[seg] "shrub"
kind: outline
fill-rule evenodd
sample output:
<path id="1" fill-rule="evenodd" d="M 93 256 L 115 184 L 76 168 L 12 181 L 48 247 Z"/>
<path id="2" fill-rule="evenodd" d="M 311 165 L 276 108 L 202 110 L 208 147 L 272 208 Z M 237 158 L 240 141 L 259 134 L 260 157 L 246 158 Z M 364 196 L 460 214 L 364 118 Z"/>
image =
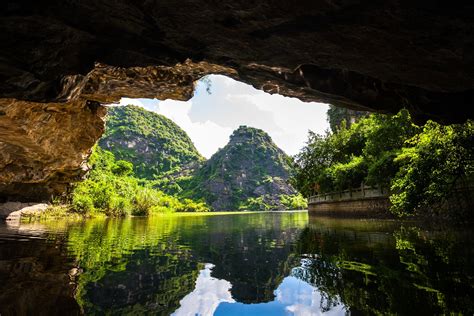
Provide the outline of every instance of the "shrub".
<path id="1" fill-rule="evenodd" d="M 151 213 L 156 213 L 182 211 L 190 212 L 195 211 L 208 211 L 209 209 L 205 203 L 201 202 L 195 202 L 188 199 L 181 203 L 178 198 L 168 195 L 157 189 L 152 188 L 156 181 L 140 180 L 134 177 L 133 172 L 133 165 L 126 161 L 116 161 L 113 155 L 97 146 L 94 150 L 89 160 L 92 169 L 87 180 L 77 184 L 74 189 L 72 195 L 72 208 L 78 212 L 84 214 L 88 214 L 94 212 L 99 212 L 113 217 L 132 215 L 148 215 Z"/>
<path id="2" fill-rule="evenodd" d="M 289 195 L 281 195 L 280 197 L 280 201 L 287 209 L 294 210 L 300 210 L 307 209 L 307 200 L 302 195 L 298 193 L 299 194 Z"/>
<path id="3" fill-rule="evenodd" d="M 73 196 L 72 201 L 72 205 L 73 209 L 79 213 L 88 214 L 94 212 L 95 208 L 94 207 L 94 203 L 91 197 L 83 192 L 77 190 Z"/>
<path id="4" fill-rule="evenodd" d="M 149 188 L 139 188 L 136 193 L 134 199 L 134 206 L 133 215 L 148 215 L 152 207 L 158 205 L 159 199 L 159 195 L 158 197 L 157 191 Z"/>
<path id="5" fill-rule="evenodd" d="M 181 202 L 181 206 L 178 210 L 178 211 L 183 212 L 206 212 L 210 211 L 210 210 L 206 203 L 201 201 L 202 202 L 196 202 L 190 199 L 184 199 L 182 203 Z"/>

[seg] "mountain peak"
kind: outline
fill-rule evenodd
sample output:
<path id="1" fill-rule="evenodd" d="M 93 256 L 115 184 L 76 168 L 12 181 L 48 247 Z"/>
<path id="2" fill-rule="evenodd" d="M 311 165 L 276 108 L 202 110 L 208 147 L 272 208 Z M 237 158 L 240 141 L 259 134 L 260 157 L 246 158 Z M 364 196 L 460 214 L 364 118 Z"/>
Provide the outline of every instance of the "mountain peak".
<path id="1" fill-rule="evenodd" d="M 164 173 L 182 168 L 200 161 L 205 160 L 198 152 L 188 135 L 175 123 L 164 116 L 133 105 L 109 107 L 105 132 L 99 143 L 101 147 L 112 152 L 119 159 L 132 162 L 135 167 L 135 173 L 142 178 L 152 179 Z"/>
<path id="2" fill-rule="evenodd" d="M 273 142 L 270 136 L 263 130 L 246 126 L 240 126 L 231 136 L 228 144 L 213 155 L 196 174 L 189 188 L 193 191 L 193 197 L 202 198 L 216 210 L 235 210 L 245 207 L 245 203 L 250 199 L 260 198 L 273 209 L 284 208 L 280 201 L 280 195 L 294 194 L 295 190 L 288 184 L 289 172 L 289 157 L 279 148 Z"/>
<path id="3" fill-rule="evenodd" d="M 241 125 L 235 130 L 230 137 L 230 144 L 240 142 L 272 142 L 271 137 L 264 131 L 260 129 L 246 126 L 247 125 Z"/>

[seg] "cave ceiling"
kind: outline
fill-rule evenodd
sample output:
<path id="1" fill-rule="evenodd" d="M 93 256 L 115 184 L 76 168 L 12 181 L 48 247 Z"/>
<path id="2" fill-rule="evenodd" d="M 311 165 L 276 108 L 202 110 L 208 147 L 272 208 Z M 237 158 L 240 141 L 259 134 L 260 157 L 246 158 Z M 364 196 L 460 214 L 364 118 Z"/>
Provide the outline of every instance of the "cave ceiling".
<path id="1" fill-rule="evenodd" d="M 462 122 L 474 117 L 474 2 L 386 0 L 382 1 L 328 0 L 301 1 L 261 0 L 232 1 L 192 0 L 183 1 L 127 0 L 3 0 L 0 18 L 0 201 L 13 197 L 35 199 L 64 191 L 68 184 L 81 178 L 87 170 L 85 163 L 91 148 L 103 132 L 105 112 L 102 104 L 116 102 L 122 97 L 187 100 L 192 97 L 195 81 L 208 74 L 223 74 L 268 92 L 298 98 L 306 102 L 317 101 L 353 109 L 393 113 L 406 107 L 418 123 L 431 119 L 445 124 Z"/>

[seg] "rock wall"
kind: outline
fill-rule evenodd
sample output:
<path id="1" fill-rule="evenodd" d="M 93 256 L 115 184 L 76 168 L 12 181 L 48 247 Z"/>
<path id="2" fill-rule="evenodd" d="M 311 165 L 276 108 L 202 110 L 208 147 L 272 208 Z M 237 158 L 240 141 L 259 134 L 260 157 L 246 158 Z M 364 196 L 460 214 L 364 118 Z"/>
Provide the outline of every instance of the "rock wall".
<path id="1" fill-rule="evenodd" d="M 387 197 L 378 197 L 374 198 L 363 198 L 351 200 L 335 201 L 312 203 L 308 203 L 308 210 L 310 215 L 346 216 L 355 217 L 364 216 L 375 217 L 373 216 L 382 217 L 392 217 L 389 211 L 390 203 Z"/>
<path id="2" fill-rule="evenodd" d="M 309 101 L 325 102 L 358 110 L 393 112 L 406 106 L 416 120 L 423 121 L 430 118 L 446 123 L 463 121 L 474 116 L 474 6 L 468 2 L 456 4 L 439 1 L 416 1 L 394 0 L 382 1 L 322 0 L 293 2 L 285 0 L 239 1 L 101 0 L 64 1 L 60 0 L 4 0 L 0 17 L 0 199 L 47 197 L 84 173 L 81 166 L 95 140 L 99 138 L 103 128 L 101 103 L 116 102 L 123 96 L 186 100 L 191 97 L 195 80 L 208 73 L 226 74 L 263 90 Z M 53 122 L 41 124 L 51 113 Z"/>
<path id="3" fill-rule="evenodd" d="M 172 67 L 148 67 L 124 68 L 107 66 L 99 64 L 86 76 L 72 76 L 63 81 L 61 98 L 65 102 L 53 102 L 47 103 L 4 98 L 0 100 L 0 202 L 9 201 L 36 201 L 49 200 L 52 196 L 66 191 L 70 183 L 81 180 L 88 170 L 86 162 L 93 146 L 103 133 L 106 110 L 101 104 L 119 101 L 122 95 L 134 97 L 144 96 L 150 98 L 187 100 L 193 95 L 194 81 L 209 73 L 233 74 L 232 70 L 204 63 L 194 63 L 187 61 Z"/>

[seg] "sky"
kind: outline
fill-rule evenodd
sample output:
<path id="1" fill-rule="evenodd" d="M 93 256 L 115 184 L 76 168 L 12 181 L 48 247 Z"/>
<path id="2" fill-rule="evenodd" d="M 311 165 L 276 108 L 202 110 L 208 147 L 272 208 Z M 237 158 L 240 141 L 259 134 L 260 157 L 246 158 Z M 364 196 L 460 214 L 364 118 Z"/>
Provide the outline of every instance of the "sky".
<path id="1" fill-rule="evenodd" d="M 304 281 L 292 276 L 285 277 L 274 292 L 275 298 L 270 302 L 248 304 L 236 302 L 232 295 L 231 291 L 232 285 L 229 281 L 212 277 L 212 269 L 216 266 L 207 262 L 202 270 L 201 269 L 195 284 L 195 289 L 184 297 L 180 302 L 180 306 L 171 316 L 206 315 L 226 316 L 257 315 L 289 315 L 302 316 L 337 315 L 346 315 L 347 311 L 346 307 L 336 300 L 328 310 L 322 310 L 323 303 L 328 301 L 318 289 L 309 284 Z"/>
<path id="2" fill-rule="evenodd" d="M 207 158 L 226 145 L 232 132 L 241 125 L 262 129 L 270 135 L 275 143 L 289 155 L 296 155 L 305 144 L 309 130 L 321 134 L 330 127 L 325 116 L 329 105 L 314 102 L 306 103 L 294 98 L 272 95 L 256 89 L 251 86 L 220 75 L 209 75 L 210 93 L 206 91 L 207 85 L 201 81 L 197 84 L 194 97 L 186 102 L 173 100 L 137 99 L 122 98 L 119 105 L 134 104 L 163 115 L 172 120 L 186 131 L 200 153 Z"/>

